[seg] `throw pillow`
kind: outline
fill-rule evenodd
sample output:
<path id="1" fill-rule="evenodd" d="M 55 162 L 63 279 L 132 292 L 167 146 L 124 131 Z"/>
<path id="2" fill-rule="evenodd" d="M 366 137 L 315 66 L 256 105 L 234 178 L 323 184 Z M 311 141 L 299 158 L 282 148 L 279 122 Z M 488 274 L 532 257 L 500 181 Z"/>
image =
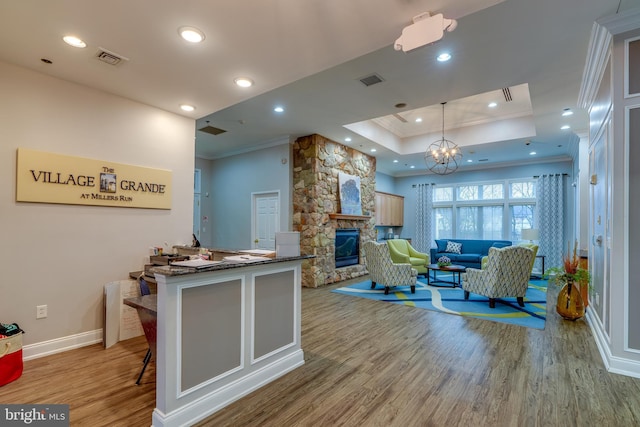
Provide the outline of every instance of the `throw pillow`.
<path id="1" fill-rule="evenodd" d="M 492 244 L 492 247 L 501 248 L 507 247 L 512 245 L 508 243 L 496 242 Z"/>
<path id="2" fill-rule="evenodd" d="M 447 242 L 446 252 L 452 253 L 461 254 L 462 244 L 463 243 L 461 243 L 450 241 Z"/>

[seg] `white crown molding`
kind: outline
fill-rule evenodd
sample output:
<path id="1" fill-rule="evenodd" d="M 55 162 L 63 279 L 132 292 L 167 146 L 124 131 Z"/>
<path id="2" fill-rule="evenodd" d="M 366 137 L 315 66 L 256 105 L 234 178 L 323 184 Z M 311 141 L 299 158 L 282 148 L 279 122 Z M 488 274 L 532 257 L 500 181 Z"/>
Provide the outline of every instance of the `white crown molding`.
<path id="1" fill-rule="evenodd" d="M 633 30 L 638 28 L 638 22 L 640 22 L 640 7 L 638 8 L 634 8 L 618 14 L 596 20 L 596 23 L 604 27 L 613 35 L 620 34 L 624 32 Z"/>
<path id="2" fill-rule="evenodd" d="M 588 110 L 591 106 L 595 98 L 608 62 L 611 54 L 612 35 L 607 28 L 595 22 L 592 28 L 585 66 L 583 72 L 582 82 L 578 98 L 578 107 Z"/>

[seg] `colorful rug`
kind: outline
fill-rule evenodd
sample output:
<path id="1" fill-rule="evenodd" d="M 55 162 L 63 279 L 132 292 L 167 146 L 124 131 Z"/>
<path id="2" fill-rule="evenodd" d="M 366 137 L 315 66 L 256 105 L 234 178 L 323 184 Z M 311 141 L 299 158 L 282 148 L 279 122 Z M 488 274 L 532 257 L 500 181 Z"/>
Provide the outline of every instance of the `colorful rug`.
<path id="1" fill-rule="evenodd" d="M 384 295 L 384 289 L 381 285 L 371 290 L 371 281 L 365 281 L 349 286 L 335 289 L 332 292 L 364 298 L 421 308 L 445 313 L 484 319 L 538 329 L 544 329 L 546 320 L 547 282 L 543 280 L 531 280 L 524 301 L 526 307 L 520 307 L 517 303 L 516 298 L 496 298 L 496 308 L 490 309 L 487 298 L 471 293 L 468 300 L 464 300 L 464 291 L 458 287 L 454 288 L 430 286 L 426 285 L 426 279 L 419 278 L 416 287 L 416 293 L 412 294 L 409 286 L 402 286 L 391 288 L 389 295 Z"/>

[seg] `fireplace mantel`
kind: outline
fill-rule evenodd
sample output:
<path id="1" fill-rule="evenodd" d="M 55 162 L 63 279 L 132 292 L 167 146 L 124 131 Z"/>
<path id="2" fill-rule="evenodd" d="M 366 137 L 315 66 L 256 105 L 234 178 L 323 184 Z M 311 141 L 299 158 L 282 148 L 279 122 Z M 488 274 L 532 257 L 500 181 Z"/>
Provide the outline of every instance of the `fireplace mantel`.
<path id="1" fill-rule="evenodd" d="M 371 216 L 363 215 L 359 215 L 341 214 L 335 213 L 337 214 L 329 214 L 329 218 L 332 219 L 337 220 L 341 219 L 346 220 L 363 220 L 363 221 L 367 220 L 371 218 Z"/>

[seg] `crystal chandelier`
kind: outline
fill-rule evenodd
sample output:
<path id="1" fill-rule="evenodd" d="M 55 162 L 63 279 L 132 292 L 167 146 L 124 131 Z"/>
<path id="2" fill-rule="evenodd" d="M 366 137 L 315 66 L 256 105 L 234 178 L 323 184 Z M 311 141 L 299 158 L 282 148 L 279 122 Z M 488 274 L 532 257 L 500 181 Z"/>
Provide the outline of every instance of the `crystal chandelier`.
<path id="1" fill-rule="evenodd" d="M 455 172 L 458 168 L 458 163 L 462 157 L 462 153 L 456 144 L 449 140 L 445 139 L 444 132 L 444 106 L 447 102 L 442 102 L 442 138 L 432 143 L 426 151 L 424 157 L 428 169 L 437 174 L 442 175 L 446 175 Z"/>

